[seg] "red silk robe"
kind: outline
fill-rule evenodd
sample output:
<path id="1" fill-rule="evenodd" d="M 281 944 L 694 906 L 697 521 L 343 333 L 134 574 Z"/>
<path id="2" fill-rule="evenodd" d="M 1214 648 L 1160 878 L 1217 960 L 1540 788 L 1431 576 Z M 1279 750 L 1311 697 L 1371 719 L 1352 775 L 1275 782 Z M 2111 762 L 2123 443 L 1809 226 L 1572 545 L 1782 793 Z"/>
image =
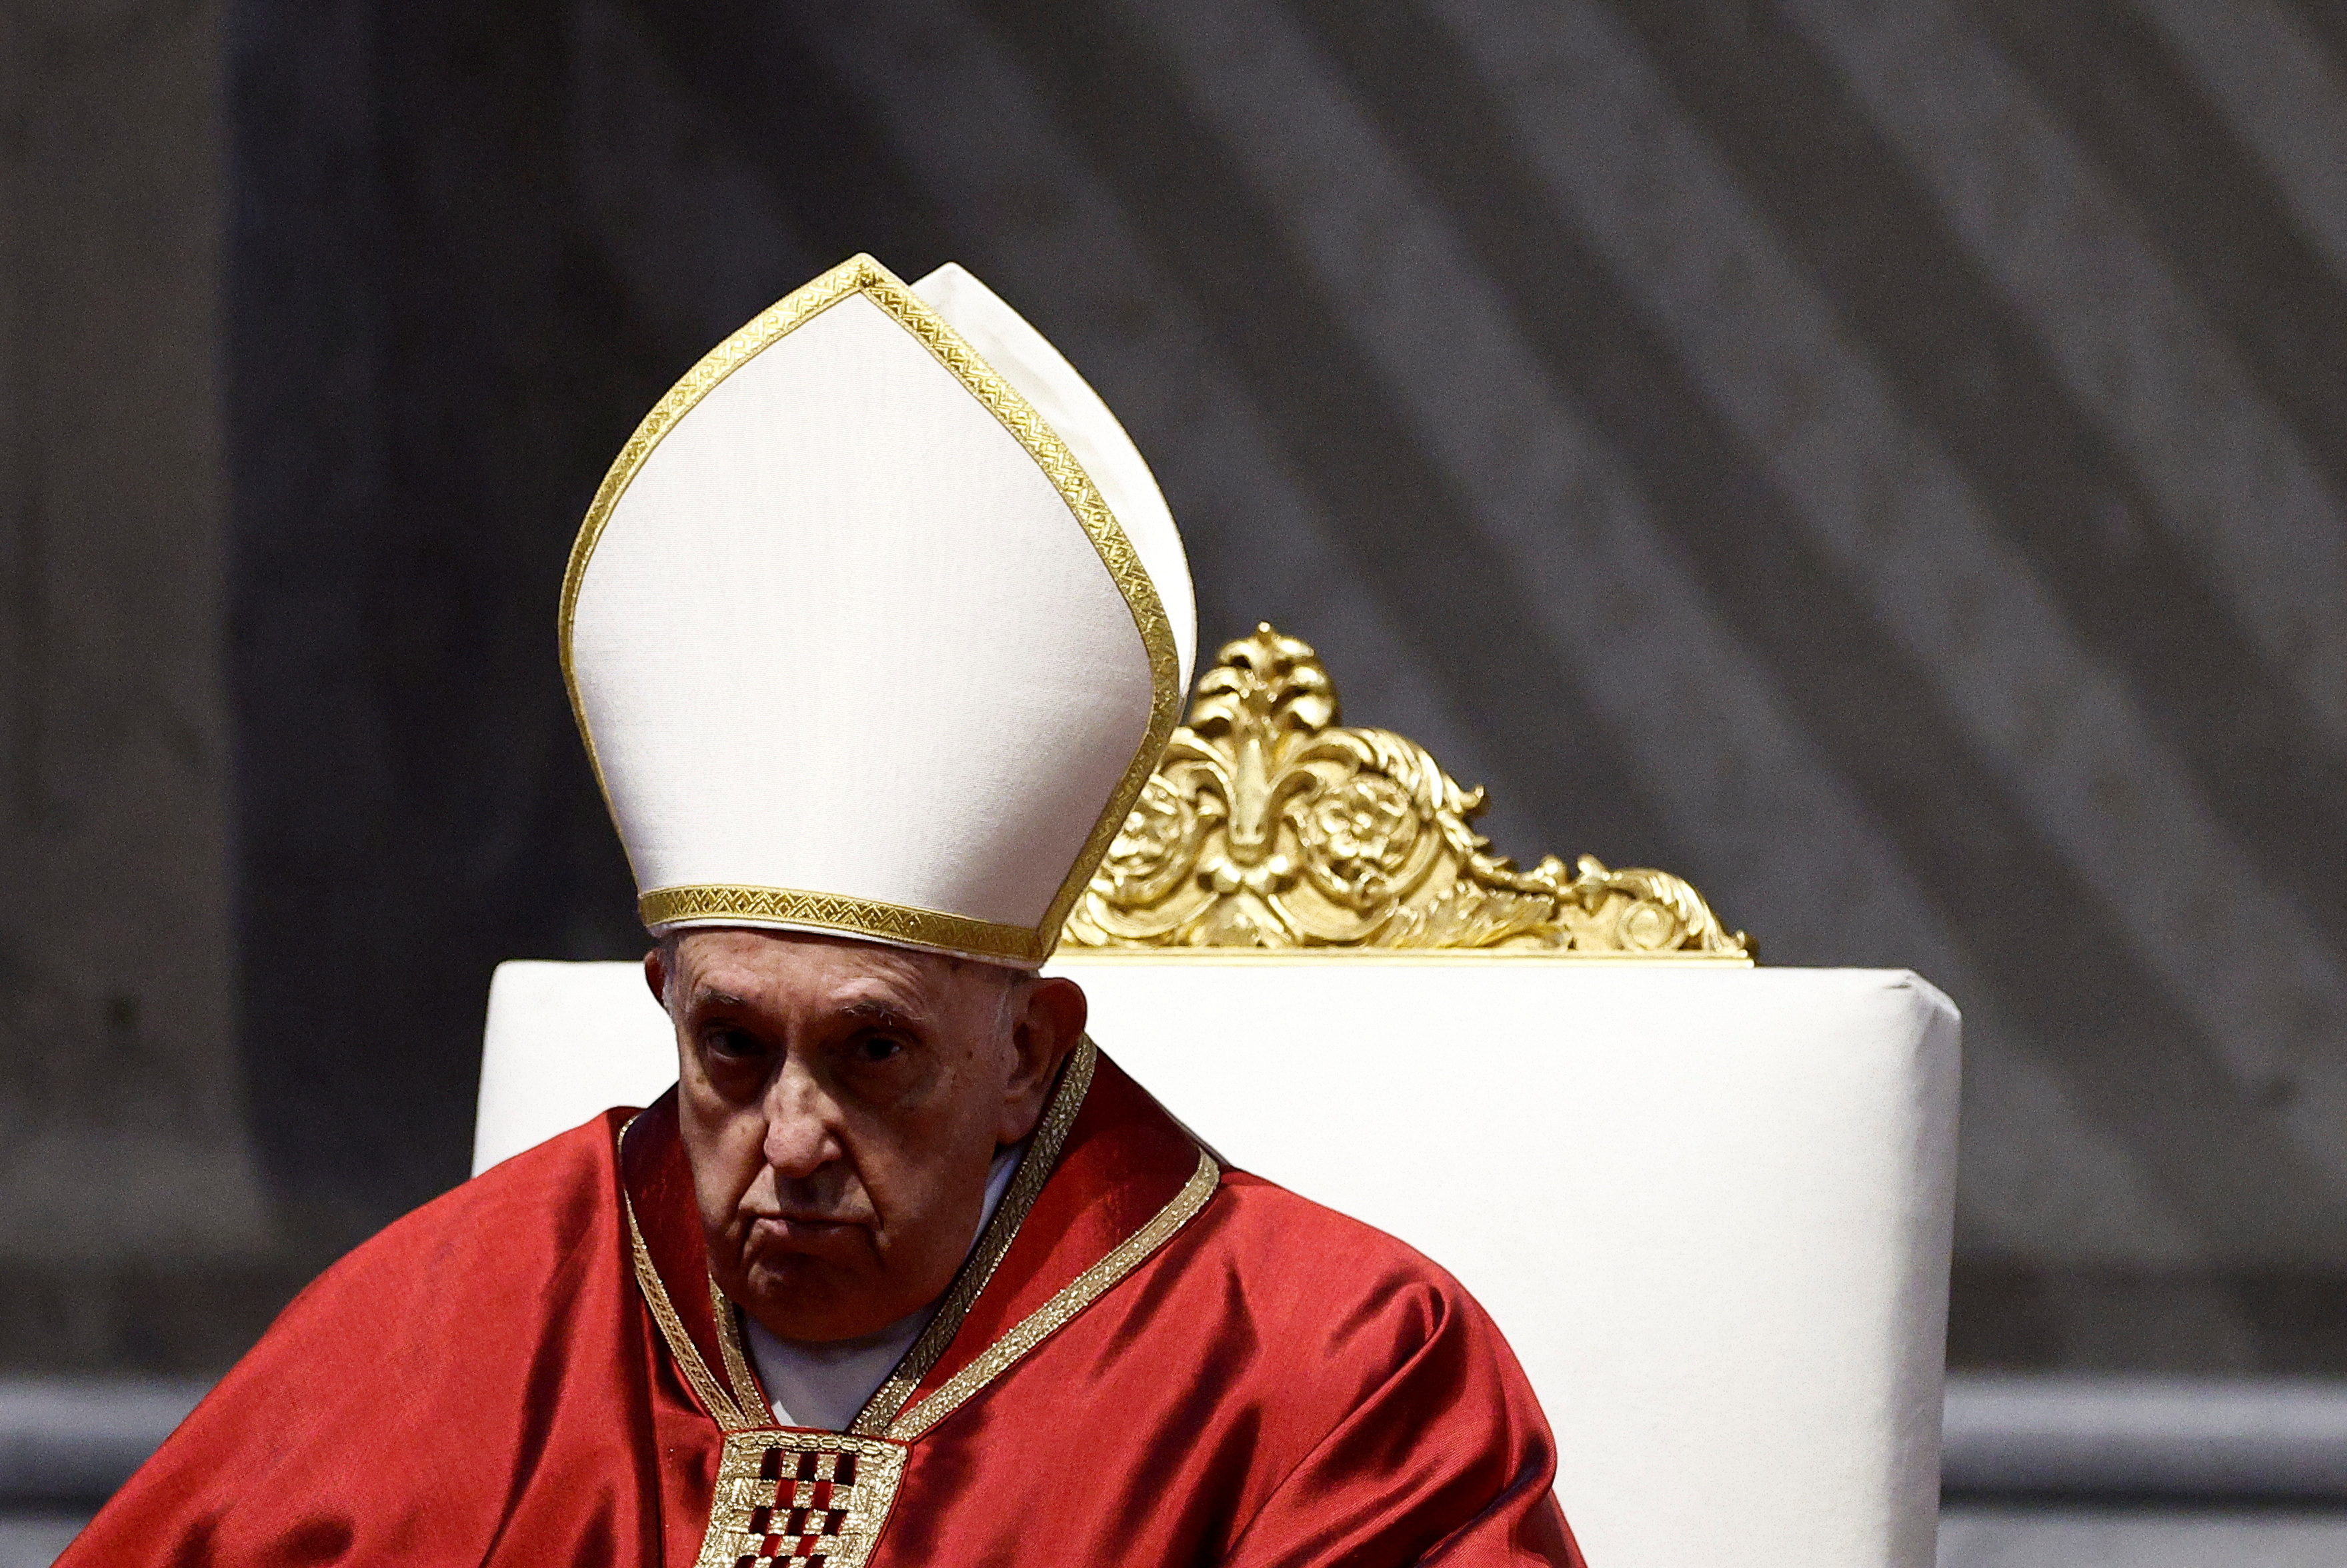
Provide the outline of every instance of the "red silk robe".
<path id="1" fill-rule="evenodd" d="M 1391 1238 L 1218 1163 L 1089 1043 L 1072 1060 L 1019 1172 L 933 1325 L 846 1435 L 774 1429 L 740 1344 L 736 1314 L 712 1291 L 671 1095 L 638 1117 L 617 1111 L 484 1173 L 390 1227 L 313 1283 L 68 1550 L 63 1568 L 436 1564 L 938 1568 L 957 1564 L 1582 1564 L 1552 1491 L 1553 1440 L 1529 1386 L 1493 1324 L 1448 1275 Z"/>

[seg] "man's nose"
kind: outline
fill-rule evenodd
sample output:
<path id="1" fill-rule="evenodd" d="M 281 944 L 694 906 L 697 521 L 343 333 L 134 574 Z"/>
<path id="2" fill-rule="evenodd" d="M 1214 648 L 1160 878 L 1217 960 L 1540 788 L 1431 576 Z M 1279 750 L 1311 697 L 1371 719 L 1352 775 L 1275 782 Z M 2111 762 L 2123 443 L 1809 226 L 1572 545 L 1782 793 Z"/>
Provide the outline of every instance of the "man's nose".
<path id="1" fill-rule="evenodd" d="M 835 1106 L 809 1073 L 793 1061 L 786 1061 L 769 1087 L 765 1099 L 766 1133 L 762 1152 L 767 1163 L 784 1179 L 805 1179 L 843 1154 L 835 1132 Z"/>

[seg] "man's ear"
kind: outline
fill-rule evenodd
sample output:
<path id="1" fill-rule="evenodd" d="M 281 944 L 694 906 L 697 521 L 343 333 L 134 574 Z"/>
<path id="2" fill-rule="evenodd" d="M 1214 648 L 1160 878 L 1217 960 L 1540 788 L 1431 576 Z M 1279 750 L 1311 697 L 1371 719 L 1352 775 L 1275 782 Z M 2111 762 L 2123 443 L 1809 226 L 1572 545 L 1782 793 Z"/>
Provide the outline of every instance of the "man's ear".
<path id="1" fill-rule="evenodd" d="M 657 945 L 647 952 L 643 960 L 643 969 L 646 981 L 655 1000 L 665 1009 L 665 991 L 668 977 L 661 947 Z"/>
<path id="2" fill-rule="evenodd" d="M 1002 1120 L 998 1128 L 998 1143 L 1008 1145 L 1031 1134 L 1061 1065 L 1081 1041 L 1088 1016 L 1088 1001 L 1080 987 L 1071 979 L 1055 977 L 1021 982 L 1024 993 L 1015 1003 L 1011 1037 L 1019 1059 L 1005 1091 Z"/>

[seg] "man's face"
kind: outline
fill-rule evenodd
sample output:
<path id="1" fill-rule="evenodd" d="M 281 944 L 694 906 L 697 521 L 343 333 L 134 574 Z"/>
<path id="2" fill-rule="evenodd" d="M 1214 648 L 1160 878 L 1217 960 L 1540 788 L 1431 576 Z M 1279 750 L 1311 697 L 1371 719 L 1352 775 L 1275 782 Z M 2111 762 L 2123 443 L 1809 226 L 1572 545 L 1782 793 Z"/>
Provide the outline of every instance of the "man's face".
<path id="1" fill-rule="evenodd" d="M 831 1341 L 873 1333 L 931 1301 L 948 1286 L 973 1238 L 994 1153 L 1033 1131 L 1059 1065 L 1081 1035 L 1084 999 L 1073 983 L 844 938 L 733 928 L 692 929 L 646 957 L 647 977 L 674 1021 L 680 1051 L 680 1117 L 714 1277 L 727 1295 L 778 1337 Z"/>

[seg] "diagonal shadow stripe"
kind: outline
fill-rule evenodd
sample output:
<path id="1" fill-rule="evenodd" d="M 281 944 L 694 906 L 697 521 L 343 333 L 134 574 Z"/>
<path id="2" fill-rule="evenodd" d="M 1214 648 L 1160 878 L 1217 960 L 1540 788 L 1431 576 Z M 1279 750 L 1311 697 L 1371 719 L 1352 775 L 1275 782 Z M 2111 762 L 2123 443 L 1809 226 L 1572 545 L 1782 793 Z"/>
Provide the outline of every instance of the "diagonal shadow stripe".
<path id="1" fill-rule="evenodd" d="M 1806 265 L 1868 344 L 1910 415 L 1930 430 L 2059 601 L 2069 625 L 2147 696 L 2146 713 L 2188 764 L 2219 817 L 2255 859 L 2255 873 L 2290 892 L 2331 929 L 2347 927 L 2347 838 L 2336 831 L 2340 801 L 2347 799 L 2347 763 L 2283 677 L 2219 601 L 2196 556 L 2151 521 L 2157 508 L 2126 458 L 2073 404 L 2042 350 L 1940 220 L 1934 206 L 1828 66 L 1781 20 L 1747 14 L 1731 29 L 1686 0 L 1615 0 L 1658 69 L 1787 247 Z"/>
<path id="2" fill-rule="evenodd" d="M 829 73 L 806 38 L 798 6 L 757 0 L 628 0 L 651 38 L 712 114 L 730 129 L 743 159 L 766 173 L 791 227 L 819 252 L 839 261 L 860 251 L 873 253 L 901 277 L 915 279 L 954 257 L 953 236 L 893 138 L 859 97 Z"/>
<path id="3" fill-rule="evenodd" d="M 1325 514 L 1342 522 L 1331 534 L 1414 644 L 1412 651 L 1488 748 L 1494 791 L 1541 825 L 1552 845 L 1604 846 L 1611 859 L 1685 864 L 1610 746 L 1587 743 L 1604 725 L 1533 630 L 1540 621 L 1503 559 L 1461 520 L 1471 511 L 1396 412 L 1373 391 L 1378 377 L 1356 347 L 1345 323 L 1160 61 L 1120 24 L 1093 8 L 1071 9 L 1030 0 L 989 0 L 973 6 L 1045 87 L 1054 110 L 1123 203 L 1138 240 L 1194 292 L 1218 350 L 1250 392 Z"/>
<path id="4" fill-rule="evenodd" d="M 2116 179 L 2135 216 L 2150 229 L 2180 280 L 2206 313 L 2226 329 L 2262 391 L 2305 440 L 2334 497 L 2347 497 L 2347 293 L 2300 229 L 2253 152 L 2239 144 L 2196 82 L 2142 17 L 2113 0 L 1973 0 L 1972 12 L 2035 87 L 2039 96 Z"/>
<path id="5" fill-rule="evenodd" d="M 810 161 L 825 165 L 816 195 L 794 199 L 809 233 L 830 233 L 839 252 L 879 247 L 856 223 L 894 223 L 913 254 L 942 257 L 955 252 L 950 226 L 925 192 L 923 173 L 902 158 L 881 117 L 853 90 L 826 74 L 807 29 L 815 25 L 788 9 L 736 4 L 712 11 L 654 0 L 634 0 L 676 68 L 720 99 L 715 108 L 743 138 L 741 150 L 779 187 L 805 179 Z M 1503 564 L 1484 559 L 1471 538 L 1443 537 L 1421 523 L 1418 529 L 1342 530 L 1333 540 L 1360 565 L 1378 559 L 1377 545 L 1417 531 L 1435 551 L 1369 581 L 1395 623 L 1422 633 L 1414 645 L 1458 710 L 1470 713 L 1525 690 L 1526 676 L 1509 636 L 1491 643 L 1493 601 L 1508 595 Z M 1617 862 L 1668 855 L 1665 835 L 1651 826 L 1631 793 L 1560 770 L 1556 754 L 1527 741 L 1515 765 L 1498 752 L 1488 753 L 1500 776 L 1483 781 L 1513 814 L 1558 825 L 1568 846 L 1602 845 Z M 1419 518 L 1439 518 L 1463 510 L 1452 498 L 1405 482 L 1399 490 L 1373 477 L 1333 494 L 1324 483 L 1316 491 L 1331 516 L 1357 520 L 1371 501 L 1401 508 L 1415 505 Z M 1326 450 L 1377 446 L 1376 438 L 1345 425 L 1351 415 L 1339 395 L 1306 440 Z M 740 61 L 787 56 L 794 71 L 784 95 L 795 101 L 785 121 L 768 101 L 774 87 L 764 68 L 744 72 Z M 1425 579 L 1436 579 L 1455 602 L 1448 613 L 1426 616 Z M 1230 276 L 1243 248 L 1227 247 L 1213 275 Z M 1477 624 L 1479 635 L 1445 644 L 1444 628 Z M 1546 711 L 1573 715 L 1585 710 L 1579 702 L 1560 697 Z M 809 160 L 792 136 L 818 141 L 822 157 Z M 1566 736 L 1585 733 L 1589 723 L 1576 718 L 1560 727 Z M 1357 368 L 1337 377 L 1339 386 L 1363 374 Z M 1208 591 L 1201 605 L 1235 596 Z"/>
<path id="6" fill-rule="evenodd" d="M 2152 972 L 2133 958 L 2096 897 L 2029 824 L 1942 702 L 1933 681 L 1894 645 L 1811 546 L 1790 504 L 1579 236 L 1558 217 L 1480 77 L 1447 36 L 1412 8 L 1298 0 L 1296 5 L 1506 297 L 1518 328 L 1594 422 L 1630 461 L 1685 559 L 1744 641 L 1783 685 L 1823 753 L 1851 779 L 1938 900 L 2003 1006 L 2039 1040 L 2098 1121 L 2116 1129 L 2178 1207 L 2212 1240 L 2262 1227 L 2260 1242 L 2294 1255 L 2325 1255 L 2347 1204 L 2318 1169 L 2297 1155 L 2270 1107 L 2228 1081 Z M 2276 1197 L 2246 1217 L 2239 1195 L 2247 1183 Z"/>
<path id="7" fill-rule="evenodd" d="M 2337 0 L 2274 0 L 2277 8 L 2304 31 L 2324 53 L 2332 70 L 2347 77 L 2347 6 Z"/>

